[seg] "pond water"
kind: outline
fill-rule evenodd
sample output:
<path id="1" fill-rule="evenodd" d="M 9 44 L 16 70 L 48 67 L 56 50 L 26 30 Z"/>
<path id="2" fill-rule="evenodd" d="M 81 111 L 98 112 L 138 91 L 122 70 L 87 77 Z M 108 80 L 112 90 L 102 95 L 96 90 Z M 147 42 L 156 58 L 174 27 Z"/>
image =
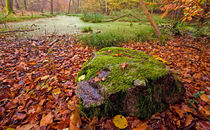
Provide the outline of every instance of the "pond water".
<path id="1" fill-rule="evenodd" d="M 21 28 L 33 29 L 37 29 L 38 30 L 27 32 L 22 33 L 23 35 L 32 36 L 42 36 L 56 34 L 54 35 L 72 34 L 76 34 L 80 33 L 80 30 L 82 26 L 85 26 L 85 24 L 79 17 L 69 16 L 55 16 L 57 17 L 48 18 L 33 20 L 26 21 L 20 22 L 13 22 L 5 24 L 1 24 L 0 27 L 0 28 L 4 27 L 9 28 L 12 30 L 18 29 Z"/>

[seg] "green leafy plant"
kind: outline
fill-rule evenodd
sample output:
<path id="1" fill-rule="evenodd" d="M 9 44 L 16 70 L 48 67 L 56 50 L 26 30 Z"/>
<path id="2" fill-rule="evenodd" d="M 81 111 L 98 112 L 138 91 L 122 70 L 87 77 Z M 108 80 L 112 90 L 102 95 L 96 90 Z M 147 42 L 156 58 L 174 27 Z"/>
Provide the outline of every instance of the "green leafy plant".
<path id="1" fill-rule="evenodd" d="M 103 15 L 99 14 L 101 13 L 97 13 L 93 12 L 95 13 L 84 13 L 82 17 L 81 18 L 83 21 L 87 22 L 98 23 L 102 22 L 104 18 Z"/>
<path id="2" fill-rule="evenodd" d="M 90 35 L 84 35 L 80 37 L 80 41 L 81 40 L 83 44 L 91 46 L 99 47 L 100 48 L 114 46 L 118 46 L 118 44 L 124 41 L 124 37 L 123 35 L 111 32 L 105 32 L 107 33 L 102 33 L 100 34 L 94 33 Z"/>
<path id="3" fill-rule="evenodd" d="M 82 28 L 82 32 L 86 33 L 87 32 L 92 32 L 92 30 L 93 32 L 92 27 L 88 26 L 90 27 L 84 27 Z"/>

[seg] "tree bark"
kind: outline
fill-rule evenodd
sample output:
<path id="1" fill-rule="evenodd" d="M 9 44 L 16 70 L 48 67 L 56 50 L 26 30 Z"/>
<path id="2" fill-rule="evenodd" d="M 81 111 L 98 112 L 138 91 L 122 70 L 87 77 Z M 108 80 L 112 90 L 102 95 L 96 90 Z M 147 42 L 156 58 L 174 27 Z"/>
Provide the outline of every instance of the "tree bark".
<path id="1" fill-rule="evenodd" d="M 18 9 L 20 8 L 19 5 L 18 1 L 16 0 L 15 0 L 15 5 L 17 10 Z"/>
<path id="2" fill-rule="evenodd" d="M 80 4 L 80 0 L 77 0 L 77 13 L 79 13 Z"/>
<path id="3" fill-rule="evenodd" d="M 6 0 L 6 12 L 8 15 L 12 13 L 14 13 L 13 8 L 13 0 Z"/>
<path id="4" fill-rule="evenodd" d="M 41 13 L 44 13 L 45 1 L 45 0 L 40 1 L 42 2 L 41 5 Z"/>
<path id="5" fill-rule="evenodd" d="M 108 12 L 108 4 L 107 0 L 105 0 L 105 9 L 106 15 Z"/>
<path id="6" fill-rule="evenodd" d="M 76 1 L 72 0 L 72 13 L 75 13 L 75 2 Z"/>
<path id="7" fill-rule="evenodd" d="M 151 16 L 143 1 L 144 0 L 140 0 L 140 5 L 143 10 L 145 14 L 149 20 L 151 24 L 155 30 L 160 42 L 161 42 L 161 33 L 157 25 Z"/>
<path id="8" fill-rule="evenodd" d="M 53 14 L 53 0 L 51 0 L 51 7 L 50 14 Z"/>
<path id="9" fill-rule="evenodd" d="M 73 0 L 69 0 L 68 10 L 68 14 L 70 14 L 71 10 L 71 1 Z"/>
<path id="10" fill-rule="evenodd" d="M 4 0 L 0 0 L 0 4 L 2 9 L 6 6 L 5 5 L 3 1 Z"/>
<path id="11" fill-rule="evenodd" d="M 26 0 L 22 1 L 24 2 L 24 9 L 27 10 L 27 1 Z"/>

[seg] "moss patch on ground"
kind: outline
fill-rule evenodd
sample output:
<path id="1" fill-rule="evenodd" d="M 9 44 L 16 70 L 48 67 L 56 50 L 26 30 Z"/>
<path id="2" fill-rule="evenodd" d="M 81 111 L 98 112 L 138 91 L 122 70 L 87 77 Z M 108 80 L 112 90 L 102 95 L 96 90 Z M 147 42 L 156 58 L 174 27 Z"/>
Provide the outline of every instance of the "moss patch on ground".
<path id="1" fill-rule="evenodd" d="M 171 103 L 168 99 L 175 93 L 180 91 L 181 93 L 180 85 L 170 72 L 170 71 L 166 69 L 164 64 L 147 55 L 140 51 L 136 51 L 129 49 L 125 48 L 113 47 L 104 48 L 97 52 L 95 54 L 92 58 L 83 65 L 82 70 L 78 74 L 76 78 L 76 82 L 78 82 L 79 77 L 85 75 L 84 81 L 87 81 L 96 77 L 97 77 L 99 72 L 104 71 L 109 71 L 110 73 L 106 76 L 105 80 L 97 81 L 99 92 L 105 85 L 106 90 L 103 94 L 105 101 L 99 106 L 92 104 L 92 106 L 88 108 L 85 108 L 81 98 L 80 110 L 87 114 L 88 117 L 99 116 L 103 116 L 119 114 L 123 113 L 124 114 L 135 113 L 132 115 L 142 118 L 146 118 L 157 112 L 163 111 L 167 107 L 167 103 Z M 146 84 L 139 87 L 135 86 L 133 82 L 137 80 Z M 132 105 L 132 108 L 127 108 Z M 118 100 L 120 96 L 122 99 Z"/>

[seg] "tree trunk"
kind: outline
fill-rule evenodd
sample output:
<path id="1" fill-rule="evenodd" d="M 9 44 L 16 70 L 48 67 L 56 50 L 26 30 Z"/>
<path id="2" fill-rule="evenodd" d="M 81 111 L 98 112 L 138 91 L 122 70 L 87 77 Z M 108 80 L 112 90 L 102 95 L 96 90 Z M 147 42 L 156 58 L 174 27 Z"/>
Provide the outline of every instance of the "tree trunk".
<path id="1" fill-rule="evenodd" d="M 76 1 L 72 0 L 72 13 L 75 13 L 75 2 Z"/>
<path id="2" fill-rule="evenodd" d="M 140 5 L 142 8 L 145 14 L 149 20 L 151 24 L 155 30 L 160 42 L 161 42 L 161 33 L 157 25 L 151 16 L 143 1 L 144 0 L 140 0 Z"/>
<path id="3" fill-rule="evenodd" d="M 27 10 L 27 2 L 28 1 L 24 0 L 24 9 Z"/>
<path id="4" fill-rule="evenodd" d="M 15 0 L 15 5 L 17 10 L 18 9 L 20 8 L 19 5 L 18 1 L 16 0 Z"/>
<path id="5" fill-rule="evenodd" d="M 3 1 L 4 0 L 0 0 L 0 4 L 2 9 L 6 6 L 5 5 Z"/>
<path id="6" fill-rule="evenodd" d="M 41 9 L 41 13 L 44 13 L 45 1 L 45 0 L 40 1 L 42 2 Z"/>
<path id="7" fill-rule="evenodd" d="M 6 0 L 6 12 L 8 15 L 12 13 L 14 13 L 13 8 L 13 0 Z"/>
<path id="8" fill-rule="evenodd" d="M 68 10 L 68 14 L 70 14 L 71 8 L 71 0 L 69 0 Z"/>
<path id="9" fill-rule="evenodd" d="M 108 4 L 107 0 L 105 0 L 105 9 L 106 15 L 108 12 Z"/>
<path id="10" fill-rule="evenodd" d="M 51 7 L 50 14 L 53 14 L 53 0 L 51 0 Z"/>
<path id="11" fill-rule="evenodd" d="M 80 0 L 77 0 L 77 13 L 79 13 L 80 4 Z"/>

